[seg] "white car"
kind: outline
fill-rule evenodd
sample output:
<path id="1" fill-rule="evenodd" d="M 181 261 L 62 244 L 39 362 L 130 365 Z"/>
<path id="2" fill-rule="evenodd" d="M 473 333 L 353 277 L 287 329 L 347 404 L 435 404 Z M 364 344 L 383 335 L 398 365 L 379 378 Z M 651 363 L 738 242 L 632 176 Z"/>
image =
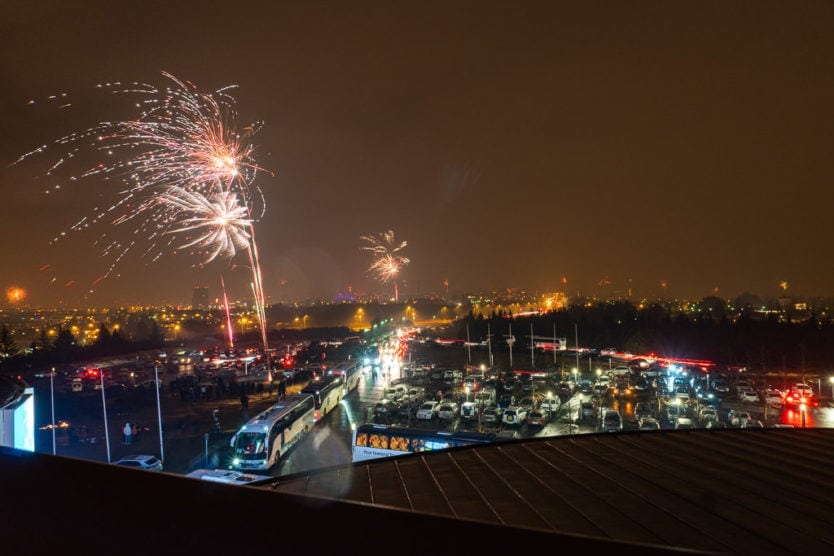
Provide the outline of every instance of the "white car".
<path id="1" fill-rule="evenodd" d="M 752 390 L 745 390 L 740 393 L 739 398 L 742 403 L 760 403 L 761 401 L 758 393 Z"/>
<path id="2" fill-rule="evenodd" d="M 705 407 L 700 410 L 698 418 L 700 422 L 705 424 L 708 422 L 718 423 L 718 415 L 717 411 L 713 408 L 709 407 Z"/>
<path id="3" fill-rule="evenodd" d="M 783 394 L 780 390 L 776 389 L 768 389 L 765 393 L 765 402 L 770 406 L 776 408 L 781 408 L 784 404 L 784 399 Z"/>
<path id="4" fill-rule="evenodd" d="M 639 430 L 658 430 L 661 428 L 659 422 L 653 417 L 646 416 L 639 420 Z"/>
<path id="5" fill-rule="evenodd" d="M 521 406 L 509 406 L 504 412 L 502 416 L 502 423 L 510 425 L 521 425 L 525 423 L 527 419 L 528 410 Z"/>
<path id="6" fill-rule="evenodd" d="M 155 456 L 151 455 L 128 455 L 114 462 L 115 465 L 150 471 L 158 472 L 163 470 L 163 462 Z"/>
<path id="7" fill-rule="evenodd" d="M 444 402 L 439 405 L 437 415 L 440 420 L 448 421 L 452 421 L 458 416 L 460 412 L 460 408 L 458 404 L 454 402 Z"/>
<path id="8" fill-rule="evenodd" d="M 431 420 L 438 416 L 439 402 L 433 400 L 425 401 L 418 409 L 416 415 L 416 419 L 427 420 Z"/>

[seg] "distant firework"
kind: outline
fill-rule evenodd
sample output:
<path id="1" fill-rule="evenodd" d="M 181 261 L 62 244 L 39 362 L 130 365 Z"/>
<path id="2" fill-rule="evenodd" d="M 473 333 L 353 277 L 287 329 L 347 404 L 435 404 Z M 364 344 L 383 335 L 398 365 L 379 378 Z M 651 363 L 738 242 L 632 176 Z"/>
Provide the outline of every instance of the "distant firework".
<path id="1" fill-rule="evenodd" d="M 360 236 L 361 240 L 368 244 L 360 249 L 371 252 L 375 256 L 368 270 L 380 283 L 394 282 L 395 296 L 395 301 L 398 301 L 398 289 L 397 278 L 403 267 L 410 263 L 409 259 L 398 253 L 407 246 L 407 242 L 395 243 L 394 232 L 390 230 L 374 236 Z"/>
<path id="2" fill-rule="evenodd" d="M 16 304 L 21 302 L 25 299 L 27 294 L 25 290 L 16 286 L 12 286 L 6 289 L 6 297 L 8 302 L 12 304 Z"/>

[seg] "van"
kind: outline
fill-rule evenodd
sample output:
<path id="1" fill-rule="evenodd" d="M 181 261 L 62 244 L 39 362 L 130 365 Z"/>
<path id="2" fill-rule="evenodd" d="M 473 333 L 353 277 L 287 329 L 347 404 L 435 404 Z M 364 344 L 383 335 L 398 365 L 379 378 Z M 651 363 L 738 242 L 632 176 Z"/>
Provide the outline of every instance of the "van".
<path id="1" fill-rule="evenodd" d="M 552 414 L 554 414 L 560 409 L 561 403 L 560 399 L 556 397 L 542 399 L 539 405 L 539 408 Z"/>
<path id="2" fill-rule="evenodd" d="M 460 418 L 466 420 L 470 420 L 477 417 L 478 410 L 477 405 L 473 402 L 464 402 L 460 407 Z"/>

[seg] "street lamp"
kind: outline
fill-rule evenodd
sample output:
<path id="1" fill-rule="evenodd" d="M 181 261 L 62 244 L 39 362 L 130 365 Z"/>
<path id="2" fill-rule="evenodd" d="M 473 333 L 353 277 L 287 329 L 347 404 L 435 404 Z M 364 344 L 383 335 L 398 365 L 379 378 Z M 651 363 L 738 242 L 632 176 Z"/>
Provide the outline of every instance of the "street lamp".
<path id="1" fill-rule="evenodd" d="M 158 373 L 158 366 L 154 364 L 155 382 L 156 396 L 158 420 L 160 447 L 160 460 L 164 461 L 163 431 L 163 427 L 161 413 L 160 391 L 161 385 Z"/>
<path id="2" fill-rule="evenodd" d="M 50 388 L 51 410 L 51 414 L 52 420 L 51 424 L 52 436 L 52 452 L 54 456 L 56 453 L 56 427 L 55 416 L 54 393 L 54 383 L 55 367 L 52 367 L 50 375 Z"/>

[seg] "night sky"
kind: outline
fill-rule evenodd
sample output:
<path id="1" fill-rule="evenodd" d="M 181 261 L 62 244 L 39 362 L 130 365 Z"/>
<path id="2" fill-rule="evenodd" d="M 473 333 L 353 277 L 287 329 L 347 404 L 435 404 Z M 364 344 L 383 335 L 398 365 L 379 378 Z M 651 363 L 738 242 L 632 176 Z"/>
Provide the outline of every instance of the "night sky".
<path id="1" fill-rule="evenodd" d="M 265 291 L 270 303 L 351 293 L 393 295 L 393 282 L 382 283 L 366 273 L 371 257 L 361 249 L 360 236 L 392 230 L 410 261 L 398 278 L 400 297 L 448 291 L 452 293 L 511 288 L 602 295 L 632 292 L 632 298 L 757 295 L 828 295 L 834 293 L 832 189 L 834 182 L 834 10 L 833 2 L 489 2 L 485 1 L 343 2 L 52 2 L 4 1 L 0 20 L 2 237 L 4 248 L 0 285 L 26 289 L 26 303 L 36 306 L 189 303 L 194 285 L 205 285 L 218 297 L 222 275 L 232 299 L 250 296 L 246 255 L 205 265 L 181 251 L 152 260 L 137 247 L 108 278 L 93 284 L 111 262 L 94 241 L 104 233 L 113 238 L 131 230 L 110 223 L 49 243 L 85 214 L 110 203 L 120 184 L 93 179 L 64 184 L 58 193 L 44 194 L 53 184 L 44 175 L 55 151 L 12 164 L 30 149 L 109 118 L 132 118 L 94 86 L 109 81 L 164 83 L 164 70 L 209 92 L 233 84 L 240 124 L 264 121 L 255 141 L 267 214 L 255 225 Z"/>

